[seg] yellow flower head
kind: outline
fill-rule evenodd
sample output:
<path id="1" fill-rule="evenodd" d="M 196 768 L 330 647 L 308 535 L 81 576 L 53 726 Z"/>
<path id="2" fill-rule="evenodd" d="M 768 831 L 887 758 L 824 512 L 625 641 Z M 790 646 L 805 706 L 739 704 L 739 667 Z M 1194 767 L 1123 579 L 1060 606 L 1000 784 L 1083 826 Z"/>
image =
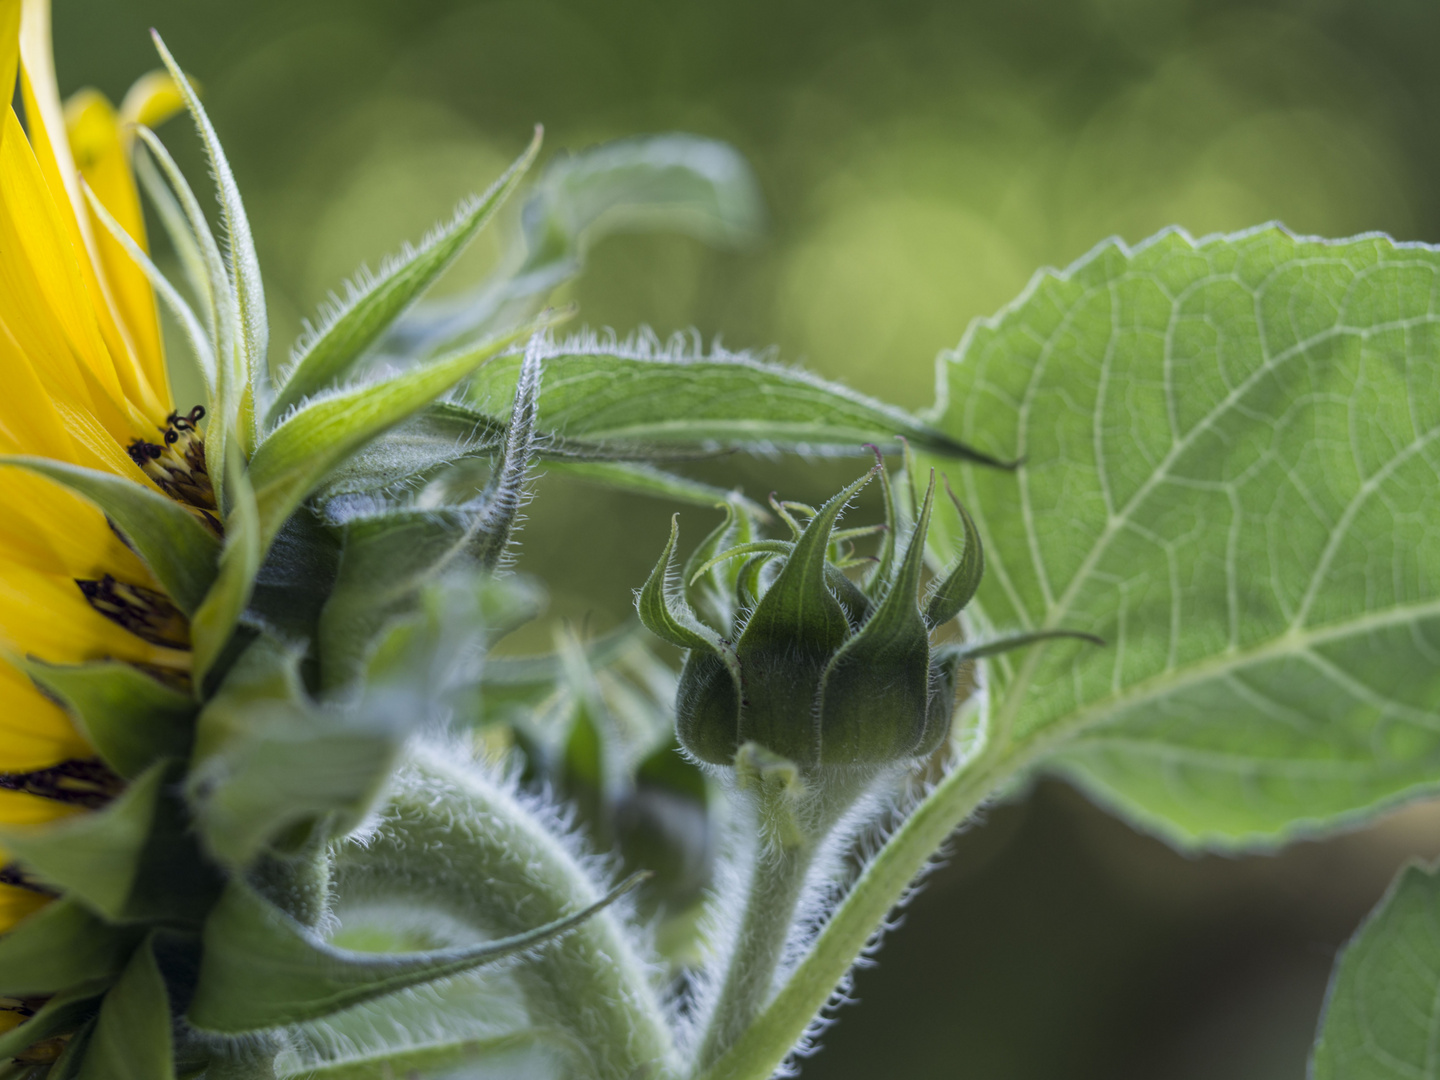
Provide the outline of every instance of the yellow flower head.
<path id="1" fill-rule="evenodd" d="M 7 104 L 0 126 L 0 421 L 0 453 L 45 457 L 112 473 L 160 489 L 204 513 L 213 506 L 196 423 L 200 411 L 178 416 L 172 403 L 154 297 L 146 276 L 100 222 L 86 198 L 85 186 L 139 246 L 146 244 L 142 212 L 131 168 L 133 122 L 157 123 L 178 108 L 180 99 L 168 75 L 142 77 L 118 111 L 97 91 L 83 90 L 61 107 L 51 57 L 49 0 L 0 0 L 0 84 L 9 103 L 18 77 L 23 117 Z M 185 681 L 189 667 L 188 626 L 142 563 L 94 506 L 48 480 L 18 468 L 0 467 L 0 646 L 11 659 L 30 657 L 64 665 L 106 658 L 133 663 L 169 681 Z M 14 666 L 0 659 L 0 824 L 41 823 L 104 803 L 118 786 L 64 712 Z M 46 894 L 0 857 L 0 931 L 45 902 Z"/>

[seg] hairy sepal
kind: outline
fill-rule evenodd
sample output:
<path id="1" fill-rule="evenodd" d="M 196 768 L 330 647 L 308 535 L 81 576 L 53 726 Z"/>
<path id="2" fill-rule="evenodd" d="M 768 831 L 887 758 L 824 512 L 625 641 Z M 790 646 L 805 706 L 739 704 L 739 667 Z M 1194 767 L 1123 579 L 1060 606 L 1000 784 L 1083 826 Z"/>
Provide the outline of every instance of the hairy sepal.
<path id="1" fill-rule="evenodd" d="M 366 283 L 351 302 L 309 338 L 283 379 L 265 420 L 271 425 L 290 408 L 342 378 L 354 363 L 429 286 L 446 270 L 490 220 L 521 181 L 539 150 L 542 132 L 538 125 L 530 145 L 484 195 L 461 205 L 448 225 L 385 267 L 377 277 Z"/>

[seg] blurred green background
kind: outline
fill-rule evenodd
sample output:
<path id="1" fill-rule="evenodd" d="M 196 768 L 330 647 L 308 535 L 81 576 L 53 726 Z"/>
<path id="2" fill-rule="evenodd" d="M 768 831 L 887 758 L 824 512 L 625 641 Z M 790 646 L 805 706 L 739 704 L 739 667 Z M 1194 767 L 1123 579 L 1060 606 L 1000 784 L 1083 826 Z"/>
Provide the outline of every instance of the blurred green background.
<path id="1" fill-rule="evenodd" d="M 778 355 L 908 407 L 930 402 L 934 354 L 1020 291 L 1037 266 L 1066 264 L 1112 233 L 1134 242 L 1173 222 L 1198 234 L 1279 219 L 1300 232 L 1339 236 L 1378 228 L 1404 239 L 1440 240 L 1440 193 L 1430 181 L 1440 160 L 1440 7 L 1428 2 L 1101 0 L 701 2 L 502 0 L 55 0 L 61 87 L 95 84 L 117 99 L 135 76 L 156 64 L 144 29 L 155 25 L 202 86 L 252 213 L 280 349 L 343 277 L 420 234 L 466 192 L 485 187 L 543 121 L 548 154 L 632 133 L 686 130 L 731 140 L 754 162 L 772 216 L 766 240 L 751 251 L 718 253 L 682 237 L 650 235 L 606 239 L 573 294 L 588 325 L 721 334 L 729 347 L 778 347 Z M 960 837 L 881 954 L 804 1077 L 888 1077 L 1299 1080 L 1333 955 L 1407 853 L 1440 852 L 1440 814 L 1419 806 L 1361 834 L 1298 846 L 1277 858 L 1185 859 L 1102 815 L 1069 790 L 1047 782 Z M 602 628 L 625 616 L 629 594 L 660 547 L 669 507 L 542 480 L 519 564 L 551 581 L 554 613 Z M 815 498 L 855 467 L 729 460 L 709 467 L 761 495 L 772 486 Z M 498 249 L 483 240 L 445 288 L 476 280 Z M 164 133 L 197 177 L 202 166 L 181 120 Z"/>

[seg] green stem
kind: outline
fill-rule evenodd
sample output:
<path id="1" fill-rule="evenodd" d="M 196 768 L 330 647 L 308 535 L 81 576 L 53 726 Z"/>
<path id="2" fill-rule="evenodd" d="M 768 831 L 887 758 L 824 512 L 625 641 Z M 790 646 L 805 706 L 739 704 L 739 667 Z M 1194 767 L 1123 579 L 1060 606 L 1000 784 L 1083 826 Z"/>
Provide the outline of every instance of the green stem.
<path id="1" fill-rule="evenodd" d="M 521 932 L 579 911 L 601 899 L 602 892 L 572 852 L 551 833 L 553 827 L 482 776 L 428 756 L 415 761 L 401 774 L 377 835 L 364 846 L 347 849 L 337 867 L 339 893 L 414 901 L 420 897 L 497 936 Z M 576 1058 L 574 1075 L 604 1080 L 665 1080 L 680 1074 L 667 1018 L 618 917 L 607 909 L 514 970 L 537 1019 L 565 1030 Z"/>
<path id="2" fill-rule="evenodd" d="M 950 774 L 921 802 L 868 865 L 820 934 L 811 950 L 770 1003 L 716 1062 L 704 1064 L 701 1080 L 764 1080 L 772 1075 L 803 1034 L 917 874 L 954 829 L 963 822 L 1019 762 L 988 756 Z"/>
<path id="3" fill-rule="evenodd" d="M 702 1037 L 696 1061 L 699 1068 L 711 1066 L 746 1032 L 771 997 L 776 969 L 795 919 L 795 912 L 814 860 L 833 828 L 873 778 L 873 773 L 812 777 L 798 788 L 773 776 L 742 785 L 737 795 L 750 801 L 760 838 L 744 911 L 718 997 Z"/>
<path id="4" fill-rule="evenodd" d="M 736 942 L 716 1004 L 699 1049 L 698 1062 L 702 1067 L 712 1064 L 744 1032 L 764 1006 L 772 988 L 775 972 L 815 851 L 814 843 L 765 855 L 756 865 Z"/>

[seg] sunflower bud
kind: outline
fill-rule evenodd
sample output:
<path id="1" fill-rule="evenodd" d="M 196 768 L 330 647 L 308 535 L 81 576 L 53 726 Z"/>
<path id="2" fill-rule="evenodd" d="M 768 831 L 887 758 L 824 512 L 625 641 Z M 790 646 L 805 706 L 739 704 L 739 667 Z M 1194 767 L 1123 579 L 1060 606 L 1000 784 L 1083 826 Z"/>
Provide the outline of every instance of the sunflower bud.
<path id="1" fill-rule="evenodd" d="M 893 560 L 894 522 L 882 534 L 882 555 L 864 586 L 854 583 L 843 571 L 863 561 L 845 557 L 849 536 L 834 529 L 843 508 L 882 469 L 878 466 L 810 514 L 802 530 L 789 511 L 809 508 L 775 504 L 795 534 L 791 541 L 754 541 L 726 547 L 736 512 L 701 547 L 709 556 L 685 583 L 688 588 L 708 577 L 708 609 L 744 612 L 723 633 L 698 620 L 681 591 L 666 587 L 679 531 L 675 522 L 665 552 L 638 597 L 639 616 L 652 633 L 689 650 L 677 694 L 677 730 L 683 747 L 703 761 L 730 766 L 741 746 L 750 743 L 803 767 L 880 764 L 930 753 L 944 740 L 953 714 L 954 657 L 932 651 L 929 632 L 958 613 L 974 594 L 982 566 L 978 534 L 957 502 L 965 527 L 966 547 L 956 566 L 921 600 L 924 549 L 936 486 L 933 475 L 901 558 Z M 715 603 L 715 591 L 731 591 L 728 603 Z"/>

